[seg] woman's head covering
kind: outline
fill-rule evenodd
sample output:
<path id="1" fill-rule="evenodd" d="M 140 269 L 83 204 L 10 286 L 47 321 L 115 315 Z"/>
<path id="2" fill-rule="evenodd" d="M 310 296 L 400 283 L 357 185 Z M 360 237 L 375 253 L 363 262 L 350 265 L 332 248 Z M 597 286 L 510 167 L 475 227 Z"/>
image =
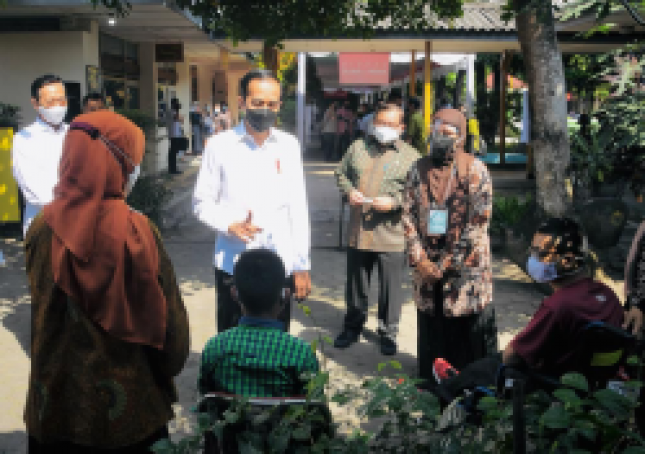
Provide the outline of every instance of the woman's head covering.
<path id="1" fill-rule="evenodd" d="M 459 110 L 453 109 L 442 109 L 437 112 L 434 117 L 435 126 L 439 122 L 452 126 L 458 129 L 459 139 L 458 143 L 456 145 L 455 150 L 457 153 L 461 152 L 465 152 L 465 148 L 467 136 L 467 122 L 466 118 Z"/>
<path id="2" fill-rule="evenodd" d="M 458 129 L 459 138 L 455 145 L 452 155 L 448 155 L 444 165 L 440 166 L 430 166 L 426 173 L 429 188 L 435 200 L 441 200 L 444 196 L 451 188 L 448 187 L 451 181 L 450 175 L 454 164 L 456 166 L 457 174 L 461 179 L 467 176 L 473 160 L 472 156 L 465 152 L 465 148 L 467 136 L 467 121 L 464 115 L 458 110 L 449 108 L 438 110 L 434 117 L 434 124 L 436 128 L 438 122 L 452 126 Z M 452 191 L 456 187 L 453 184 Z M 425 158 L 429 160 L 430 156 Z"/>
<path id="3" fill-rule="evenodd" d="M 128 176 L 142 161 L 145 143 L 144 133 L 135 124 L 120 115 L 106 110 L 78 116 L 72 124 L 64 142 L 54 201 L 44 208 L 44 220 L 53 229 L 52 252 L 53 273 L 56 284 L 84 310 L 88 317 L 112 335 L 128 342 L 144 344 L 161 349 L 165 341 L 166 323 L 166 301 L 158 281 L 159 261 L 156 240 L 147 219 L 129 208 L 124 199 L 124 190 Z"/>

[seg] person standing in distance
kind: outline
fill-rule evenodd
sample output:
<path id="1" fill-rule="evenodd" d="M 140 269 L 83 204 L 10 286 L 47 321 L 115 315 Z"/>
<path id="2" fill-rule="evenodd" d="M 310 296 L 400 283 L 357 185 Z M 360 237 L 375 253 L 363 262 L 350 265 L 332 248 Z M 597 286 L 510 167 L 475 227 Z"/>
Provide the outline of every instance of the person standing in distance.
<path id="1" fill-rule="evenodd" d="M 311 292 L 310 269 L 310 227 L 300 146 L 296 138 L 273 127 L 281 106 L 281 85 L 275 75 L 268 70 L 252 70 L 241 79 L 240 107 L 245 110 L 245 120 L 235 127 L 212 137 L 207 145 L 193 196 L 193 211 L 197 218 L 217 232 L 214 260 L 217 295 L 217 317 L 218 333 L 237 325 L 241 314 L 240 305 L 231 291 L 233 268 L 241 253 L 247 250 L 264 248 L 277 252 L 285 265 L 288 277 L 282 299 L 282 309 L 277 319 L 285 323 L 285 331 L 289 331 L 292 295 L 299 300 L 305 299 Z"/>
<path id="2" fill-rule="evenodd" d="M 35 122 L 23 129 L 15 136 L 13 144 L 12 168 L 14 177 L 25 199 L 25 206 L 23 220 L 23 232 L 25 236 L 32 221 L 45 205 L 49 204 L 53 199 L 53 191 L 58 181 L 58 170 L 63 148 L 63 142 L 69 126 L 63 122 L 67 112 L 67 100 L 65 88 L 61 78 L 51 74 L 47 74 L 35 79 L 31 86 L 31 104 L 39 114 Z"/>
<path id="3" fill-rule="evenodd" d="M 379 274 L 378 316 L 381 351 L 384 355 L 394 355 L 397 348 L 395 341 L 403 298 L 402 287 L 405 264 L 404 247 L 405 243 L 402 219 L 404 186 L 409 169 L 420 157 L 418 152 L 400 139 L 403 129 L 403 110 L 396 104 L 386 104 L 378 107 L 373 120 L 372 137 L 358 139 L 351 146 L 335 172 L 339 188 L 348 197 L 350 204 L 349 245 L 347 254 L 346 313 L 343 330 L 334 343 L 336 348 L 346 348 L 357 341 L 367 319 L 369 283 L 373 267 L 377 267 Z"/>

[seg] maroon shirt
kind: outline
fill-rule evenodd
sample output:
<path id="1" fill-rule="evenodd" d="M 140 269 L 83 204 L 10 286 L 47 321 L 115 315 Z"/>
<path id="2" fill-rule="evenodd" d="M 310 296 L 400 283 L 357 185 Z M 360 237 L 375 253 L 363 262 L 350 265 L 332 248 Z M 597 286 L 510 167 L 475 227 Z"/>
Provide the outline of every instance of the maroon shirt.
<path id="1" fill-rule="evenodd" d="M 559 376 L 571 370 L 574 351 L 572 350 L 576 337 L 582 328 L 592 321 L 601 321 L 618 328 L 622 325 L 624 312 L 616 294 L 607 286 L 587 278 L 556 291 L 553 295 L 545 299 L 526 328 L 514 338 L 511 344 L 514 352 L 527 362 L 528 366 L 547 374 Z"/>

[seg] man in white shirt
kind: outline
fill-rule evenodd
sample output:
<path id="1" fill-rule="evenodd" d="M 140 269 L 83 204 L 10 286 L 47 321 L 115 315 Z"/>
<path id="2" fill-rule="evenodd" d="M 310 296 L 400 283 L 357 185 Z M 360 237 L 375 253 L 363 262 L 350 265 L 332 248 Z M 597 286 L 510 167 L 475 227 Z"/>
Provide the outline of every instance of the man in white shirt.
<path id="1" fill-rule="evenodd" d="M 249 249 L 266 248 L 275 251 L 283 260 L 288 275 L 283 300 L 284 308 L 278 318 L 284 323 L 285 332 L 289 330 L 291 295 L 298 300 L 304 300 L 311 292 L 310 269 L 310 228 L 300 144 L 294 136 L 273 128 L 281 105 L 281 89 L 279 81 L 270 71 L 253 69 L 242 78 L 240 105 L 246 112 L 244 121 L 234 128 L 214 136 L 208 142 L 193 196 L 193 210 L 198 219 L 217 232 L 214 263 L 216 269 L 218 333 L 236 326 L 241 315 L 240 307 L 233 294 L 232 279 L 234 265 L 241 253 Z"/>
<path id="2" fill-rule="evenodd" d="M 14 137 L 12 158 L 13 174 L 25 200 L 25 207 L 23 219 L 23 232 L 25 236 L 32 221 L 44 206 L 50 203 L 54 196 L 54 189 L 58 182 L 58 172 L 62 151 L 63 141 L 68 129 L 68 125 L 62 122 L 67 112 L 67 101 L 65 89 L 61 77 L 48 74 L 35 79 L 31 87 L 31 101 L 34 108 L 38 113 L 38 117 L 35 122 L 23 129 Z"/>

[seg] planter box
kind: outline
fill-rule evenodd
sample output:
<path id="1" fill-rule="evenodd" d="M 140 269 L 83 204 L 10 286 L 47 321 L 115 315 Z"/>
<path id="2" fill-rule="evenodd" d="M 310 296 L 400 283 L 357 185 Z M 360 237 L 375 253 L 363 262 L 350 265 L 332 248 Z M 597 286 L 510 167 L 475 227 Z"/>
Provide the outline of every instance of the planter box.
<path id="1" fill-rule="evenodd" d="M 12 170 L 11 156 L 13 137 L 13 128 L 6 128 L 0 127 L 0 223 L 16 223 L 20 224 L 21 218 L 18 187 L 13 177 Z"/>

